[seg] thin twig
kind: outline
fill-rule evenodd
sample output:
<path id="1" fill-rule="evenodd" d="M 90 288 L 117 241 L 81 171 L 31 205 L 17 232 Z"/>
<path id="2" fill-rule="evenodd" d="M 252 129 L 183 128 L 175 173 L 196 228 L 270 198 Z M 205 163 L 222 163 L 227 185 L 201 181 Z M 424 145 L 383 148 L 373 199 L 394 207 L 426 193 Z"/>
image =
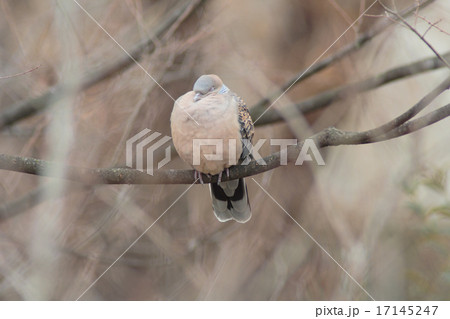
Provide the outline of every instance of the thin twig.
<path id="1" fill-rule="evenodd" d="M 424 32 L 422 36 L 425 37 L 428 32 L 440 22 L 443 20 L 439 20 L 434 23 L 429 25 L 429 26 L 425 32 Z"/>
<path id="2" fill-rule="evenodd" d="M 4 76 L 0 76 L 0 79 L 6 79 L 15 77 L 23 75 L 31 72 L 39 68 L 42 65 L 37 65 L 39 66 L 33 67 L 33 68 L 23 72 L 12 75 Z"/>
<path id="3" fill-rule="evenodd" d="M 424 35 L 422 35 L 404 19 L 401 15 L 387 7 L 387 6 L 383 4 L 381 0 L 378 0 L 378 3 L 389 13 L 393 15 L 399 20 L 406 26 L 421 39 L 433 52 L 449 69 L 450 65 L 425 38 Z"/>
<path id="4" fill-rule="evenodd" d="M 419 15 L 415 16 L 418 18 L 419 18 L 427 23 L 434 28 L 440 32 L 450 36 L 450 33 L 446 31 L 441 28 L 437 27 L 437 24 L 441 22 L 441 20 L 436 21 L 438 22 L 432 23 L 425 18 Z"/>

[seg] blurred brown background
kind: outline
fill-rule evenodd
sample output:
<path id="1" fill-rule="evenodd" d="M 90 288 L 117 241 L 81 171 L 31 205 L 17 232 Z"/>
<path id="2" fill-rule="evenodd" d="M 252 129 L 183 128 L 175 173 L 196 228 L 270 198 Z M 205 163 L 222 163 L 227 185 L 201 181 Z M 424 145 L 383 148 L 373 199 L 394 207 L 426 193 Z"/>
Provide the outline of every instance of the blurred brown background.
<path id="1" fill-rule="evenodd" d="M 254 177 L 305 230 L 377 300 L 448 300 L 450 295 L 450 235 L 449 231 L 450 163 L 448 119 L 408 136 L 371 145 L 337 147 L 320 150 L 326 165 L 285 166 Z M 247 224 L 219 223 L 213 215 L 208 186 L 194 186 L 171 207 L 81 298 L 95 300 L 366 300 L 370 298 L 251 178 L 247 179 L 253 215 Z M 0 170 L 0 206 L 14 204 L 14 216 L 0 222 L 0 300 L 76 300 L 185 190 L 188 185 L 102 185 L 91 187 Z M 207 1 L 167 37 L 157 40 L 154 52 L 143 55 L 139 62 L 174 99 L 191 89 L 198 75 L 216 73 L 251 106 L 316 60 L 373 1 L 369 0 Z M 86 167 L 124 166 L 126 140 L 146 127 L 170 136 L 169 118 L 174 101 L 140 68 L 136 65 L 81 92 L 55 102 L 50 108 L 0 132 L 0 153 L 40 158 Z M 28 74 L 0 80 L 0 111 L 17 102 L 39 95 L 58 83 L 80 80 L 87 73 L 125 54 L 73 1 L 0 0 L 0 77 L 39 67 Z M 395 24 L 358 51 L 291 89 L 274 107 L 305 99 L 324 90 L 360 80 L 396 66 L 431 56 L 432 52 L 408 29 Z M 315 132 L 329 126 L 355 131 L 374 128 L 409 108 L 449 74 L 445 68 L 399 81 L 370 92 L 353 96 L 307 116 L 300 129 Z M 185 1 L 79 1 L 82 6 L 127 50 L 150 36 L 171 10 Z M 437 0 L 418 13 L 428 21 L 440 23 L 427 32 L 427 39 L 442 53 L 450 50 L 450 4 L 445 0 Z M 300 138 L 288 124 L 280 123 L 256 127 L 255 141 L 261 138 Z M 352 27 L 326 54 L 331 55 L 381 18 L 367 15 Z M 422 33 L 430 26 L 426 21 L 413 16 L 407 20 Z M 431 109 L 449 102 L 448 91 L 433 102 Z M 415 4 L 415 0 L 393 1 L 399 10 Z M 174 159 L 167 168 L 188 168 L 178 159 Z M 279 150 L 265 146 L 263 156 Z M 370 15 L 382 14 L 380 7 L 375 5 Z"/>

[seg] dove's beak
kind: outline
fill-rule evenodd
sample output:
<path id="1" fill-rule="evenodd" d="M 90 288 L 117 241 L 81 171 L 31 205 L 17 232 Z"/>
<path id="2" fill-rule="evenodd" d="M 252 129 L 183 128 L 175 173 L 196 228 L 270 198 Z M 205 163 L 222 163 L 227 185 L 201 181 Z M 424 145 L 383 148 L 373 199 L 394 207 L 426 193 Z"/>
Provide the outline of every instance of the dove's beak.
<path id="1" fill-rule="evenodd" d="M 201 93 L 196 93 L 193 100 L 195 101 L 193 102 L 198 102 L 196 101 L 200 100 L 201 96 Z"/>

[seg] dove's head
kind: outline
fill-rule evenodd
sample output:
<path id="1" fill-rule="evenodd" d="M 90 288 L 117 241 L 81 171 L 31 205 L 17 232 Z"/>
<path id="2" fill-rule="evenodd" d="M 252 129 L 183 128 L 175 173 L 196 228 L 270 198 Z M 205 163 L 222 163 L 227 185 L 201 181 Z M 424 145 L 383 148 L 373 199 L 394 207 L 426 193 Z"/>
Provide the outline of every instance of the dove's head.
<path id="1" fill-rule="evenodd" d="M 212 93 L 217 93 L 221 94 L 226 93 L 230 90 L 223 84 L 223 82 L 217 75 L 211 74 L 209 75 L 203 75 L 198 78 L 194 85 L 193 90 L 195 92 L 194 101 L 195 102 L 199 100 Z"/>

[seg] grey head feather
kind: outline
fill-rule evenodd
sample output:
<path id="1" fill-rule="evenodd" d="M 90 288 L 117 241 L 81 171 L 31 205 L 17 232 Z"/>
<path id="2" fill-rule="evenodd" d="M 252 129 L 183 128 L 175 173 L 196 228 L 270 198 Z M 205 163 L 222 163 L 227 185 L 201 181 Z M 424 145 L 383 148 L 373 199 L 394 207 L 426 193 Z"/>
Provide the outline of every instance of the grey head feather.
<path id="1" fill-rule="evenodd" d="M 201 99 L 207 95 L 214 92 L 215 93 L 223 94 L 229 92 L 229 89 L 224 85 L 222 81 L 218 76 L 213 74 L 203 75 L 198 78 L 194 85 L 193 90 L 195 94 L 194 100 L 195 102 Z"/>

